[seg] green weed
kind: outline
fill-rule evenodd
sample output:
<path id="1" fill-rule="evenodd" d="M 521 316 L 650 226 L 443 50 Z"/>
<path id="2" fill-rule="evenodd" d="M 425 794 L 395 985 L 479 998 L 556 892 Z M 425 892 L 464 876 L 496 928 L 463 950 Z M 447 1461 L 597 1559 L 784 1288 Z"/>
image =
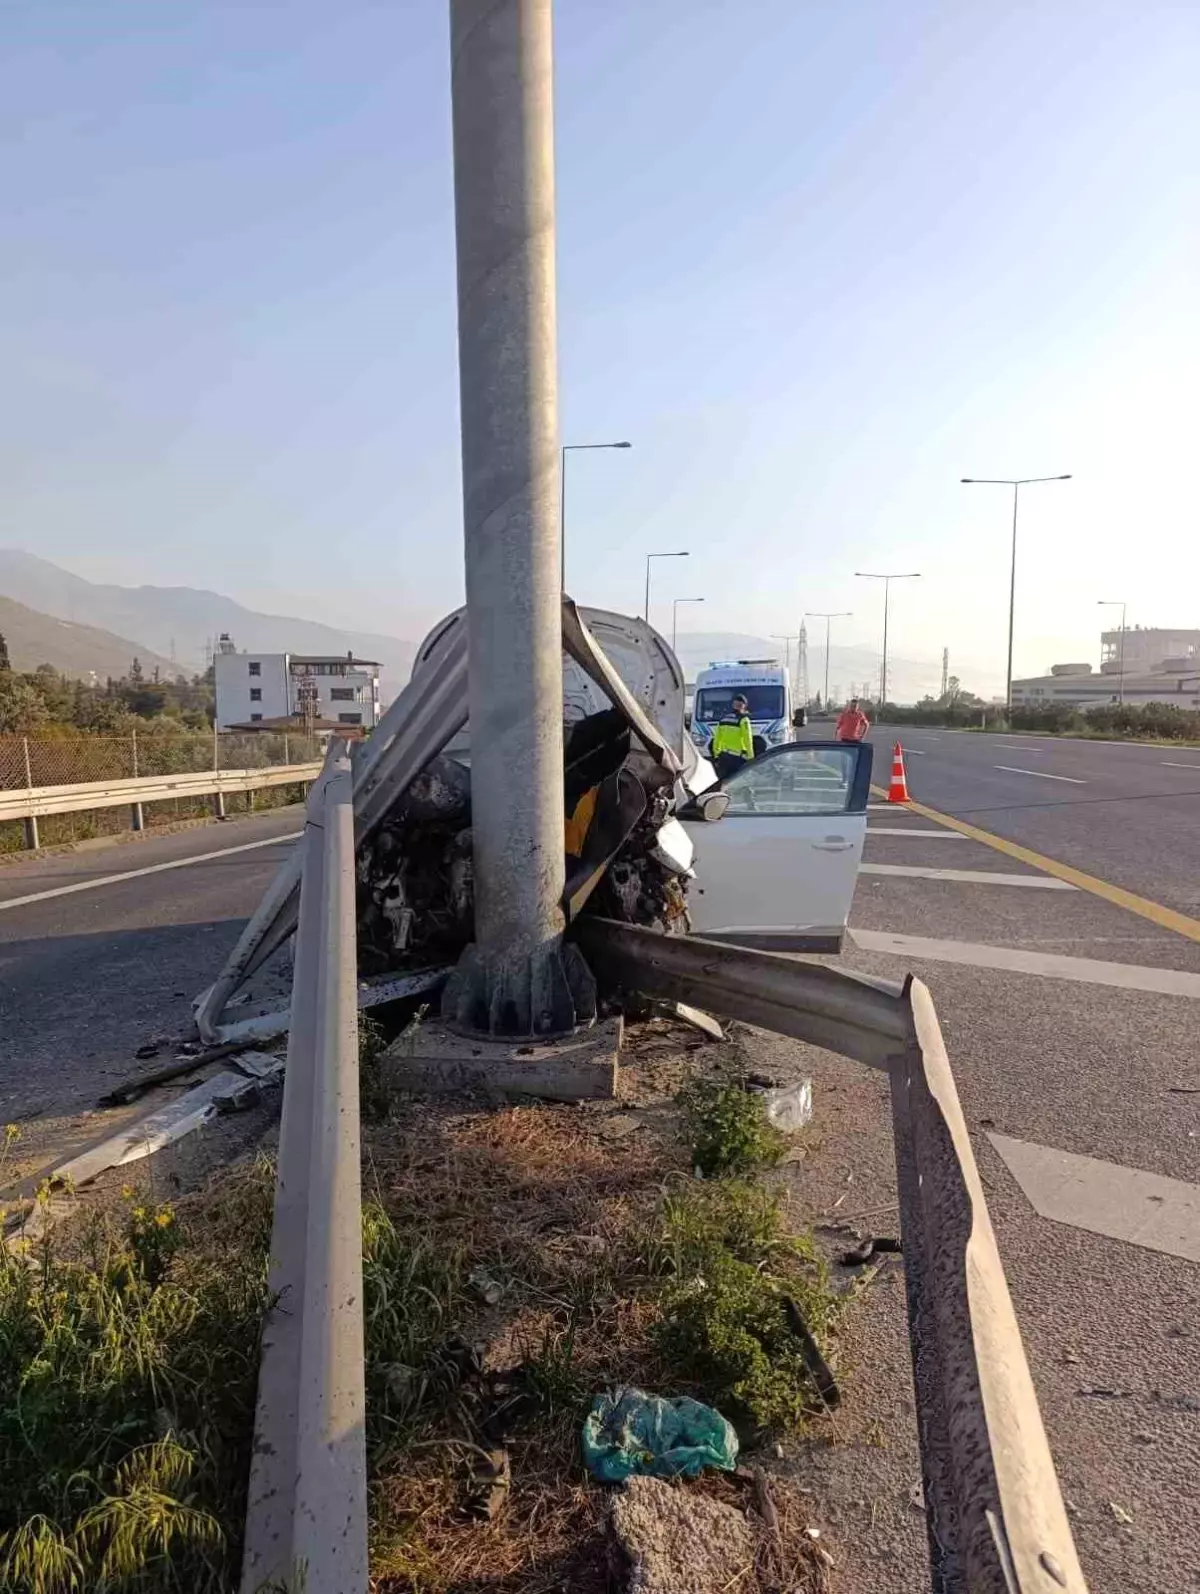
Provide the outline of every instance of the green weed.
<path id="1" fill-rule="evenodd" d="M 745 1173 L 780 1162 L 787 1145 L 786 1137 L 767 1121 L 761 1097 L 742 1088 L 739 1084 L 695 1079 L 676 1096 L 683 1113 L 682 1133 L 691 1150 L 693 1165 L 707 1177 Z"/>

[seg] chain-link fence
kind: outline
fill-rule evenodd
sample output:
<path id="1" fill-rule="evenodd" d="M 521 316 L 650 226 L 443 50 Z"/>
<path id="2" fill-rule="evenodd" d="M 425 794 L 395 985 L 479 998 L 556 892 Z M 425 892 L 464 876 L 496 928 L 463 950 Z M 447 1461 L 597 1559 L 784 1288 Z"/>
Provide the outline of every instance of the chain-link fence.
<path id="1" fill-rule="evenodd" d="M 321 759 L 322 751 L 317 738 L 299 733 L 259 733 L 181 734 L 138 732 L 122 737 L 86 736 L 51 738 L 0 736 L 0 789 L 61 785 L 222 769 L 259 769 L 311 762 Z"/>

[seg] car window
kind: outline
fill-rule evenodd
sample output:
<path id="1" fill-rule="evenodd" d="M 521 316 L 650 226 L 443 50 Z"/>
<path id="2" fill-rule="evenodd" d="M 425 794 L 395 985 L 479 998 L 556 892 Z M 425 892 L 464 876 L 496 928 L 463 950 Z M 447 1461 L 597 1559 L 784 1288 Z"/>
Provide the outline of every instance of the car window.
<path id="1" fill-rule="evenodd" d="M 721 788 L 731 798 L 726 816 L 831 814 L 846 813 L 850 800 L 859 753 L 856 747 L 809 747 L 797 744 L 779 749 L 762 758 L 751 761 L 722 782 Z"/>

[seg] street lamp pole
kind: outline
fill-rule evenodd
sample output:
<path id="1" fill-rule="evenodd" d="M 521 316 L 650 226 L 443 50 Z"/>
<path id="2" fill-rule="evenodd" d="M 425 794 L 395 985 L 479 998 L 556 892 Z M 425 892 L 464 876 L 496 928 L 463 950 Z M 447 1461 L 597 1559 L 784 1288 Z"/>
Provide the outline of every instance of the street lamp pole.
<path id="1" fill-rule="evenodd" d="M 702 603 L 706 600 L 702 597 L 684 597 L 673 599 L 672 630 L 671 644 L 673 653 L 676 647 L 677 631 L 677 608 L 682 603 Z"/>
<path id="2" fill-rule="evenodd" d="M 628 440 L 608 443 L 562 445 L 560 451 L 560 529 L 561 551 L 561 584 L 564 591 L 566 584 L 565 576 L 566 542 L 565 509 L 566 501 L 566 456 L 568 452 L 575 451 L 605 450 L 618 449 L 627 450 L 633 446 Z"/>
<path id="3" fill-rule="evenodd" d="M 1121 613 L 1119 649 L 1119 701 L 1123 706 L 1124 700 L 1125 658 L 1125 649 L 1126 611 L 1127 605 L 1125 601 L 1119 600 L 1098 600 L 1098 606 L 1120 607 Z"/>
<path id="4" fill-rule="evenodd" d="M 1039 478 L 1012 479 L 1008 478 L 990 479 L 962 478 L 961 484 L 978 484 L 1007 485 L 1013 488 L 1012 544 L 1011 549 L 1009 621 L 1006 677 L 1006 712 L 1011 714 L 1012 702 L 1013 647 L 1014 638 L 1016 561 L 1019 490 L 1021 486 L 1071 479 L 1071 473 L 1061 475 Z"/>
<path id="5" fill-rule="evenodd" d="M 644 618 L 648 624 L 650 609 L 651 577 L 651 561 L 655 559 L 686 557 L 691 556 L 689 551 L 654 553 L 646 554 L 645 591 L 645 597 Z"/>
<path id="6" fill-rule="evenodd" d="M 894 579 L 912 579 L 920 577 L 921 572 L 877 573 L 856 571 L 855 576 L 868 579 L 881 579 L 884 583 L 885 600 L 884 607 L 883 651 L 880 679 L 880 711 L 887 705 L 887 660 L 888 638 L 890 583 Z"/>
<path id="7" fill-rule="evenodd" d="M 852 617 L 852 611 L 830 612 L 811 611 L 806 613 L 805 618 L 813 617 L 826 619 L 826 627 L 824 677 L 824 689 L 822 701 L 823 710 L 828 708 L 830 647 L 831 622 L 833 618 Z"/>

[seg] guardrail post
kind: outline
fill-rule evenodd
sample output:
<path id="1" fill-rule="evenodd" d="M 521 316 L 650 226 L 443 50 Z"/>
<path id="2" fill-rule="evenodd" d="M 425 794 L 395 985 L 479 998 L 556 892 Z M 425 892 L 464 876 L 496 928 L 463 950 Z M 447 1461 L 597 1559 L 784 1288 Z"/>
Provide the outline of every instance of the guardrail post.
<path id="1" fill-rule="evenodd" d="M 313 792 L 307 819 L 272 1243 L 271 1292 L 280 1301 L 264 1332 L 241 1588 L 247 1594 L 272 1586 L 296 1594 L 364 1594 L 368 1584 L 357 1045 L 356 939 L 353 810 L 349 759 L 340 743 Z"/>
<path id="2" fill-rule="evenodd" d="M 38 850 L 40 846 L 40 840 L 37 817 L 31 814 L 23 822 L 25 846 L 30 850 Z M 22 737 L 24 763 L 27 789 L 32 790 L 33 786 L 28 737 Z"/>
<path id="3" fill-rule="evenodd" d="M 141 801 L 131 804 L 131 827 L 134 832 L 141 832 L 144 828 L 144 813 Z M 136 729 L 131 734 L 132 758 L 132 776 L 136 780 L 139 776 L 138 759 L 137 736 Z"/>

